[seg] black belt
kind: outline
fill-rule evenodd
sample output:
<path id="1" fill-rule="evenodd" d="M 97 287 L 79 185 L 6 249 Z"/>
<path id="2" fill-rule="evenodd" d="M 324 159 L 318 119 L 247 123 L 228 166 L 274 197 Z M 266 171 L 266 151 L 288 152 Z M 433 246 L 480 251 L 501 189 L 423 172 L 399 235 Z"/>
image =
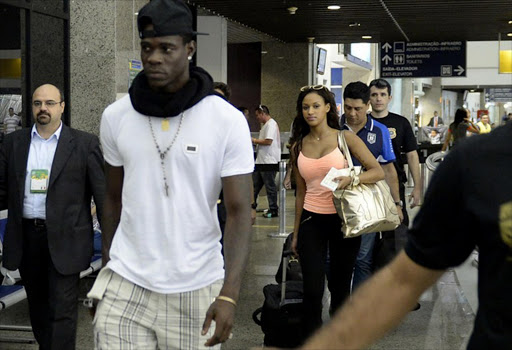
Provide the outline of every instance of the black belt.
<path id="1" fill-rule="evenodd" d="M 46 220 L 38 218 L 32 219 L 27 219 L 23 218 L 23 222 L 24 224 L 28 224 L 37 227 L 45 227 L 46 225 Z"/>

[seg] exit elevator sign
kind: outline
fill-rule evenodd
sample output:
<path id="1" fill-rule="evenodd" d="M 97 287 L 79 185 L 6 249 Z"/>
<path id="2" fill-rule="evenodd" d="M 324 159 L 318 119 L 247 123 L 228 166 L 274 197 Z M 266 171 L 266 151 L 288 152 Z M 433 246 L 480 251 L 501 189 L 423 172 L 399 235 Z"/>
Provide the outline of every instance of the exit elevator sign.
<path id="1" fill-rule="evenodd" d="M 466 77 L 466 41 L 424 42 L 389 42 L 381 43 L 380 52 L 380 76 L 384 78 L 419 77 Z"/>

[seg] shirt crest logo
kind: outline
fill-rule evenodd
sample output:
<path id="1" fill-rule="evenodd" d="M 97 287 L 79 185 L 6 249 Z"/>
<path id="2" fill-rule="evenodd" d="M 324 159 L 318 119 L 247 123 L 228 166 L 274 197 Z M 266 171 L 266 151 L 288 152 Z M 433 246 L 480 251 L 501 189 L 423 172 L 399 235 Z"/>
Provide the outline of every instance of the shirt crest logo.
<path id="1" fill-rule="evenodd" d="M 376 134 L 374 133 L 368 133 L 367 136 L 367 142 L 370 144 L 374 144 L 376 141 Z"/>
<path id="2" fill-rule="evenodd" d="M 512 250 L 512 200 L 511 202 L 505 203 L 500 206 L 499 220 L 499 224 L 501 237 L 504 243 Z"/>
<path id="3" fill-rule="evenodd" d="M 396 129 L 394 128 L 390 128 L 392 127 L 388 128 L 390 134 L 390 138 L 392 139 L 396 138 L 397 134 L 396 133 Z"/>

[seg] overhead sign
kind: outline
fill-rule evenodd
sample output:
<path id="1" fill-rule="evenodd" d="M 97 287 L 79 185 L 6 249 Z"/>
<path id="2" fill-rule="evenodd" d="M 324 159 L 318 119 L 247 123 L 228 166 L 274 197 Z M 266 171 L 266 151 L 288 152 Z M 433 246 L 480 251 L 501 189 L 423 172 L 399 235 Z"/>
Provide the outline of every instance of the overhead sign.
<path id="1" fill-rule="evenodd" d="M 403 42 L 386 42 L 382 44 L 380 49 L 381 65 L 380 76 L 384 78 L 417 77 L 466 77 L 466 42 L 462 41 L 438 42 Z"/>
<path id="2" fill-rule="evenodd" d="M 512 88 L 508 87 L 502 87 L 500 88 L 490 88 L 485 90 L 485 98 L 486 102 L 508 102 L 512 101 Z"/>

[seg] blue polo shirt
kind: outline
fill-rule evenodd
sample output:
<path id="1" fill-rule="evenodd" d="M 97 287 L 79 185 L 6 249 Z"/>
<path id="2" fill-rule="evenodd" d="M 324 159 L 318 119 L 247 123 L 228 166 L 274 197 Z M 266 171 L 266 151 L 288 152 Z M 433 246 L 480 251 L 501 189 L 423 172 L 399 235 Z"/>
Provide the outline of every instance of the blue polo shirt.
<path id="1" fill-rule="evenodd" d="M 395 156 L 389 131 L 387 127 L 381 123 L 375 120 L 369 115 L 367 115 L 367 122 L 365 125 L 357 134 L 363 141 L 380 164 L 387 164 L 395 161 Z M 346 122 L 345 115 L 343 114 L 340 121 L 343 130 L 348 130 L 352 131 Z M 358 166 L 361 165 L 357 158 L 353 157 L 352 158 L 354 166 Z"/>

